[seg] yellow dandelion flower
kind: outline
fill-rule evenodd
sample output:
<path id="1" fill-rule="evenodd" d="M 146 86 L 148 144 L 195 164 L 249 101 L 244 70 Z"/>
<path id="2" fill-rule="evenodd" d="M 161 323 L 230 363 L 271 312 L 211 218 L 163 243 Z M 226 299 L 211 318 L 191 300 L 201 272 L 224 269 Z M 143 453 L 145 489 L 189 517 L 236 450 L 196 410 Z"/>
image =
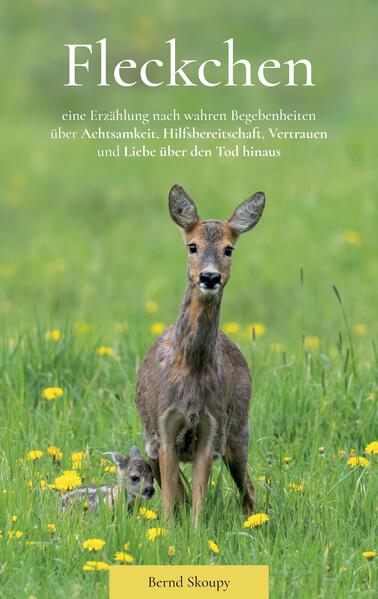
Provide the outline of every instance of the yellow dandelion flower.
<path id="1" fill-rule="evenodd" d="M 74 330 L 76 334 L 85 334 L 89 332 L 91 327 L 86 323 L 78 323 L 74 325 Z"/>
<path id="2" fill-rule="evenodd" d="M 53 534 L 56 533 L 56 525 L 53 523 L 48 523 L 47 528 L 49 533 Z"/>
<path id="3" fill-rule="evenodd" d="M 33 489 L 33 483 L 31 479 L 29 479 L 26 484 L 26 485 L 30 491 L 31 490 Z"/>
<path id="4" fill-rule="evenodd" d="M 104 571 L 109 569 L 109 565 L 105 562 L 99 561 L 88 561 L 83 565 L 82 569 L 86 571 Z"/>
<path id="5" fill-rule="evenodd" d="M 43 390 L 41 394 L 43 398 L 49 401 L 56 399 L 62 396 L 63 396 L 64 392 L 62 388 L 58 387 L 48 387 L 44 389 Z"/>
<path id="6" fill-rule="evenodd" d="M 361 243 L 361 235 L 358 231 L 354 230 L 345 230 L 343 234 L 343 241 L 347 244 L 355 246 L 359 246 Z"/>
<path id="7" fill-rule="evenodd" d="M 45 340 L 50 341 L 54 341 L 56 342 L 60 340 L 61 338 L 61 331 L 58 329 L 52 329 L 54 330 L 46 331 L 44 334 L 44 336 Z"/>
<path id="8" fill-rule="evenodd" d="M 48 489 L 57 489 L 56 485 L 53 483 L 48 483 L 47 486 Z"/>
<path id="9" fill-rule="evenodd" d="M 369 561 L 373 560 L 376 556 L 377 555 L 376 551 L 364 551 L 363 553 L 362 551 L 362 556 Z"/>
<path id="10" fill-rule="evenodd" d="M 156 512 L 152 510 L 148 509 L 144 507 L 140 507 L 139 509 L 139 513 L 144 519 L 149 520 L 154 520 L 158 517 Z"/>
<path id="11" fill-rule="evenodd" d="M 363 336 L 367 334 L 368 330 L 368 329 L 367 325 L 359 323 L 357 323 L 353 325 L 353 329 L 355 333 L 359 336 Z"/>
<path id="12" fill-rule="evenodd" d="M 371 441 L 365 448 L 365 453 L 370 454 L 378 454 L 378 441 Z"/>
<path id="13" fill-rule="evenodd" d="M 83 507 L 83 511 L 87 511 L 89 508 L 90 507 L 88 502 L 86 501 L 84 501 L 82 507 Z"/>
<path id="14" fill-rule="evenodd" d="M 105 466 L 104 471 L 107 473 L 113 474 L 116 473 L 117 469 L 115 465 L 111 465 L 109 466 Z"/>
<path id="15" fill-rule="evenodd" d="M 302 492 L 304 489 L 304 481 L 299 482 L 301 483 L 289 483 L 287 487 L 296 492 Z"/>
<path id="16" fill-rule="evenodd" d="M 82 545 L 83 548 L 89 551 L 100 551 L 105 546 L 106 542 L 106 541 L 102 539 L 98 539 L 94 538 L 95 539 L 89 539 L 83 542 Z"/>
<path id="17" fill-rule="evenodd" d="M 285 464 L 289 464 L 291 462 L 293 458 L 289 456 L 285 456 L 283 457 L 283 461 Z"/>
<path id="18" fill-rule="evenodd" d="M 155 301 L 151 300 L 149 300 L 145 303 L 144 307 L 146 312 L 150 314 L 156 313 L 158 309 L 158 305 Z"/>
<path id="19" fill-rule="evenodd" d="M 256 323 L 252 323 L 247 326 L 247 333 L 249 337 L 249 338 L 253 338 L 254 335 L 257 338 L 263 336 L 266 332 L 266 326 L 263 324 L 258 322 Z"/>
<path id="20" fill-rule="evenodd" d="M 175 555 L 175 546 L 172 545 L 168 547 L 167 552 L 167 556 L 171 558 L 172 557 Z"/>
<path id="21" fill-rule="evenodd" d="M 55 462 L 56 461 L 61 461 L 63 457 L 63 453 L 62 452 L 58 447 L 54 446 L 49 446 L 47 449 L 47 454 L 53 458 Z"/>
<path id="22" fill-rule="evenodd" d="M 222 329 L 225 334 L 234 334 L 239 332 L 240 330 L 240 325 L 236 322 L 227 322 L 223 325 Z"/>
<path id="23" fill-rule="evenodd" d="M 12 523 L 15 523 L 17 521 L 17 517 L 16 515 L 12 515 L 11 518 Z"/>
<path id="24" fill-rule="evenodd" d="M 269 521 L 269 517 L 267 514 L 263 513 L 252 514 L 247 520 L 244 521 L 243 526 L 246 528 L 254 528 L 260 526 L 265 523 Z"/>
<path id="25" fill-rule="evenodd" d="M 81 467 L 84 456 L 84 451 L 76 451 L 78 452 L 73 452 L 71 455 L 72 467 L 76 469 Z"/>
<path id="26" fill-rule="evenodd" d="M 55 488 L 64 491 L 71 490 L 81 485 L 82 481 L 80 477 L 75 470 L 67 470 L 69 471 L 64 471 L 63 475 L 61 475 L 55 479 Z"/>
<path id="27" fill-rule="evenodd" d="M 117 551 L 114 556 L 114 561 L 116 561 L 122 563 L 132 563 L 135 561 L 133 556 L 125 552 L 121 551 Z"/>
<path id="28" fill-rule="evenodd" d="M 39 485 L 41 489 L 45 489 L 47 486 L 47 484 L 45 480 L 43 479 L 42 478 L 39 482 Z"/>
<path id="29" fill-rule="evenodd" d="M 40 450 L 32 450 L 27 453 L 27 459 L 31 461 L 35 461 L 39 459 L 43 456 L 43 452 Z"/>
<path id="30" fill-rule="evenodd" d="M 360 466 L 364 468 L 369 466 L 370 463 L 369 460 L 364 457 L 360 456 L 355 456 L 348 459 L 347 463 L 353 468 Z"/>
<path id="31" fill-rule="evenodd" d="M 269 485 L 271 484 L 271 477 L 269 477 L 262 475 L 263 476 L 258 476 L 257 479 L 258 481 L 266 484 Z"/>
<path id="32" fill-rule="evenodd" d="M 155 322 L 157 323 L 153 323 L 150 328 L 150 332 L 154 335 L 158 335 L 162 334 L 166 327 L 164 323 L 160 322 Z"/>
<path id="33" fill-rule="evenodd" d="M 274 342 L 276 343 L 272 343 L 271 346 L 270 346 L 273 352 L 280 353 L 284 351 L 285 351 L 285 346 L 284 344 L 279 342 Z"/>
<path id="34" fill-rule="evenodd" d="M 304 347 L 307 349 L 318 349 L 320 345 L 320 338 L 316 336 L 305 336 L 304 341 Z"/>
<path id="35" fill-rule="evenodd" d="M 147 530 L 146 535 L 147 539 L 153 542 L 156 538 L 166 536 L 168 532 L 168 530 L 164 528 L 160 527 L 155 527 L 157 528 L 151 528 Z"/>
<path id="36" fill-rule="evenodd" d="M 219 549 L 218 545 L 212 540 L 208 540 L 208 547 L 214 554 L 218 554 L 220 550 Z"/>
<path id="37" fill-rule="evenodd" d="M 9 531 L 8 534 L 8 538 L 10 539 L 17 538 L 17 539 L 22 537 L 24 534 L 25 533 L 19 530 L 15 530 L 17 531 Z"/>
<path id="38" fill-rule="evenodd" d="M 115 353 L 114 352 L 113 348 L 105 346 L 101 346 L 96 349 L 96 354 L 100 356 L 111 356 Z"/>

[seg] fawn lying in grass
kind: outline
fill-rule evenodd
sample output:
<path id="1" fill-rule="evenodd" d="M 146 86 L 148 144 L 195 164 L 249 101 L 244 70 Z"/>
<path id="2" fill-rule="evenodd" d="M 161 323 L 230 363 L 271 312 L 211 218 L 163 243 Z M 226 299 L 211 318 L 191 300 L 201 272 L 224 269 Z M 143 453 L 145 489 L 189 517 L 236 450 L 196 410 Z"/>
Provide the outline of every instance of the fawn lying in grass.
<path id="1" fill-rule="evenodd" d="M 124 491 L 128 502 L 128 511 L 131 512 L 137 498 L 150 499 L 154 494 L 153 477 L 151 469 L 149 465 L 143 457 L 137 447 L 133 446 L 130 450 L 128 458 L 117 452 L 108 452 L 103 455 L 109 455 L 117 467 L 119 480 L 118 484 L 112 485 L 108 484 L 94 485 L 83 485 L 75 489 L 64 494 L 61 498 L 61 505 L 64 510 L 74 501 L 82 501 L 87 509 L 91 508 L 97 510 L 101 499 L 105 503 L 112 508 L 117 502 L 120 496 L 120 492 Z"/>

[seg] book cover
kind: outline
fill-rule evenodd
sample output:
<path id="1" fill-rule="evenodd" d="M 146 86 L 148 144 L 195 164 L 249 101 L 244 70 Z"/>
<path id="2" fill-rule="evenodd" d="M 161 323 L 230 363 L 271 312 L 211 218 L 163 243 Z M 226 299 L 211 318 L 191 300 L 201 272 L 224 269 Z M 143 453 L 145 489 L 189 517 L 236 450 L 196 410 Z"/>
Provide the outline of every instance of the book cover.
<path id="1" fill-rule="evenodd" d="M 15 599 L 155 597 L 214 595 L 263 598 L 374 597 L 377 586 L 377 198 L 377 5 L 371 1 L 305 4 L 296 0 L 281 3 L 208 1 L 200 3 L 150 2 L 34 0 L 28 3 L 6 3 L 1 7 L 2 83 L 1 99 L 0 292 L 0 597 Z"/>

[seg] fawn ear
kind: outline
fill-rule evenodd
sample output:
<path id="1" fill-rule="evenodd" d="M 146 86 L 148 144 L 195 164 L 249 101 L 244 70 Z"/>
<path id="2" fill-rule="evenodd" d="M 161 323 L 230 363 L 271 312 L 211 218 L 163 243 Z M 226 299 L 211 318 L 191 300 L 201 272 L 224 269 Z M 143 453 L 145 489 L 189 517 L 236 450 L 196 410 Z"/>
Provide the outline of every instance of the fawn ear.
<path id="1" fill-rule="evenodd" d="M 171 217 L 175 223 L 186 231 L 190 231 L 198 223 L 199 219 L 196 207 L 194 203 L 182 187 L 175 185 L 171 188 L 169 195 L 169 210 Z"/>
<path id="2" fill-rule="evenodd" d="M 131 459 L 142 459 L 142 455 L 141 455 L 140 451 L 137 446 L 133 445 L 130 450 L 129 453 L 130 460 Z"/>
<path id="3" fill-rule="evenodd" d="M 239 235 L 252 229 L 259 221 L 264 209 L 265 203 L 265 196 L 263 192 L 258 192 L 238 206 L 233 215 L 228 219 L 228 223 L 233 231 L 238 235 Z"/>
<path id="4" fill-rule="evenodd" d="M 102 455 L 106 455 L 109 456 L 117 467 L 119 477 L 122 478 L 125 476 L 126 471 L 129 460 L 128 458 L 121 454 L 116 452 L 107 452 Z"/>

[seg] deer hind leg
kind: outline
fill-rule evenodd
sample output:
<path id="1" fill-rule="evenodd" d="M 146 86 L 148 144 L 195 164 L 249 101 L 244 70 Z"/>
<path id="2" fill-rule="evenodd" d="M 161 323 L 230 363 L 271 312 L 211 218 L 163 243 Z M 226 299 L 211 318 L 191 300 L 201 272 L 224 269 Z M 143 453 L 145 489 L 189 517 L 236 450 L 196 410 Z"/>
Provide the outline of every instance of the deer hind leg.
<path id="1" fill-rule="evenodd" d="M 192 518 L 195 528 L 198 524 L 202 511 L 207 492 L 213 458 L 213 453 L 211 447 L 199 447 L 194 457 L 192 473 Z"/>
<path id="2" fill-rule="evenodd" d="M 149 463 L 151 467 L 154 478 L 157 482 L 161 489 L 161 478 L 160 467 L 158 458 L 154 459 L 150 458 Z M 182 480 L 180 475 L 178 485 L 178 500 L 184 502 L 188 502 L 187 494 L 184 487 Z"/>
<path id="3" fill-rule="evenodd" d="M 179 459 L 174 447 L 162 446 L 159 451 L 159 466 L 161 478 L 162 499 L 163 507 L 163 512 L 165 520 L 171 520 L 173 516 L 175 506 L 178 500 L 182 499 L 184 490 L 180 479 L 179 464 Z"/>
<path id="4" fill-rule="evenodd" d="M 154 478 L 157 482 L 160 488 L 161 488 L 161 475 L 160 470 L 159 459 L 157 458 L 149 458 L 149 462 L 152 472 Z"/>
<path id="5" fill-rule="evenodd" d="M 247 466 L 247 453 L 244 447 L 240 447 L 231 449 L 227 448 L 226 453 L 223 459 L 239 491 L 242 501 L 243 511 L 246 516 L 253 514 L 255 510 L 255 490 L 248 473 Z"/>

